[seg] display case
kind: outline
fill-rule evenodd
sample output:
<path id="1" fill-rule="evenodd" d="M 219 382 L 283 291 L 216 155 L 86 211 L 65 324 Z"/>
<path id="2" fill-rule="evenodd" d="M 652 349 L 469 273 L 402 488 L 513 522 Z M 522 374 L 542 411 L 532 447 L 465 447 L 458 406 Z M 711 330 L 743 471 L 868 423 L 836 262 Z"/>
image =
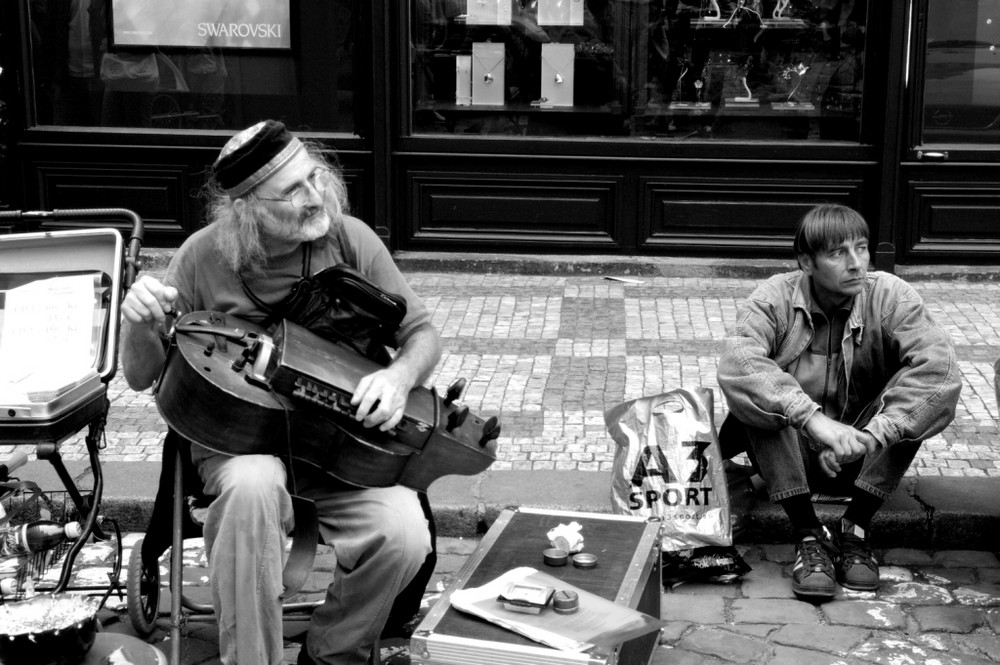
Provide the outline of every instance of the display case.
<path id="1" fill-rule="evenodd" d="M 717 0 L 698 1 L 654 0 L 642 6 L 649 15 L 638 19 L 634 127 L 634 134 L 650 134 L 679 139 L 698 138 L 819 140 L 859 141 L 867 8 L 867 2 L 832 3 L 789 0 Z"/>
<path id="2" fill-rule="evenodd" d="M 859 142 L 867 14 L 867 2 L 814 2 L 810 0 L 658 0 L 631 2 L 616 0 L 424 0 L 411 3 L 412 134 L 455 133 L 561 136 L 651 136 L 661 139 L 816 140 Z"/>
<path id="3" fill-rule="evenodd" d="M 626 111 L 630 4 L 617 0 L 420 0 L 411 5 L 413 133 L 462 133 L 560 135 L 621 133 L 622 113 Z"/>

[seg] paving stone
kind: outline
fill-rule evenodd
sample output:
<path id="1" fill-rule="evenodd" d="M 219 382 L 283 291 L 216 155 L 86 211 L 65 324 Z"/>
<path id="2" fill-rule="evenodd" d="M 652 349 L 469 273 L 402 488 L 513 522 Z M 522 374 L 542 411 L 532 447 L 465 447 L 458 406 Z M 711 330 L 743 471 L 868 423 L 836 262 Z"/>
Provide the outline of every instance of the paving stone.
<path id="1" fill-rule="evenodd" d="M 923 605 L 935 605 L 948 604 L 955 601 L 948 590 L 940 586 L 912 582 L 892 585 L 881 592 L 881 599 L 888 601 L 902 604 Z"/>
<path id="2" fill-rule="evenodd" d="M 763 545 L 761 548 L 764 554 L 764 559 L 775 562 L 786 563 L 794 562 L 795 556 L 795 548 L 793 544 L 775 544 L 773 545 Z"/>
<path id="3" fill-rule="evenodd" d="M 784 646 L 775 647 L 774 656 L 767 661 L 767 665 L 844 665 L 845 662 L 842 656 L 836 656 L 818 651 Z"/>
<path id="4" fill-rule="evenodd" d="M 851 649 L 867 640 L 871 631 L 855 627 L 791 624 L 782 627 L 770 636 L 772 642 L 800 648 L 821 651 L 831 654 L 842 656 L 847 654 Z"/>
<path id="5" fill-rule="evenodd" d="M 738 596 L 740 592 L 738 584 L 734 583 L 710 583 L 686 582 L 670 588 L 671 593 L 680 596 L 693 596 L 706 594 L 726 598 L 734 598 Z"/>
<path id="6" fill-rule="evenodd" d="M 975 608 L 955 606 L 932 606 L 914 608 L 913 616 L 923 632 L 933 632 L 940 631 L 956 633 L 968 633 L 985 623 L 984 611 Z"/>
<path id="7" fill-rule="evenodd" d="M 780 626 L 776 624 L 731 624 L 726 626 L 726 629 L 733 632 L 761 638 L 765 638 L 776 631 Z"/>
<path id="8" fill-rule="evenodd" d="M 764 599 L 740 599 L 732 601 L 732 612 L 734 619 L 737 623 L 776 623 L 780 624 L 795 623 L 815 624 L 819 622 L 819 615 L 816 607 L 808 603 L 796 600 Z"/>
<path id="9" fill-rule="evenodd" d="M 748 598 L 768 598 L 795 599 L 791 587 L 791 580 L 782 576 L 783 566 L 777 563 L 768 561 L 760 561 L 755 564 L 753 570 L 744 575 L 741 584 L 741 590 L 743 595 Z"/>
<path id="10" fill-rule="evenodd" d="M 901 566 L 890 566 L 882 565 L 879 569 L 881 583 L 892 583 L 911 582 L 914 578 L 913 572 L 906 568 Z"/>
<path id="11" fill-rule="evenodd" d="M 953 594 L 958 603 L 965 605 L 972 605 L 982 607 L 987 607 L 1000 606 L 1000 584 L 981 584 L 977 585 L 964 586 L 954 590 Z"/>
<path id="12" fill-rule="evenodd" d="M 869 641 L 853 650 L 850 655 L 861 658 L 867 662 L 889 665 L 909 664 L 938 665 L 988 665 L 990 661 L 971 654 L 958 654 L 944 650 L 945 644 L 939 642 L 933 646 L 927 640 L 909 639 L 904 636 L 896 637 L 887 637 L 875 636 Z"/>
<path id="13" fill-rule="evenodd" d="M 655 649 L 653 653 L 653 657 L 650 665 L 723 665 L 726 661 L 696 653 L 685 649 L 661 646 Z"/>
<path id="14" fill-rule="evenodd" d="M 675 642 L 680 639 L 685 632 L 695 624 L 689 621 L 671 621 L 667 620 L 660 633 L 659 640 L 660 644 L 670 644 Z M 665 616 L 660 617 L 666 620 Z"/>
<path id="15" fill-rule="evenodd" d="M 852 626 L 877 629 L 899 630 L 906 626 L 906 615 L 899 607 L 891 603 L 883 601 L 835 601 L 821 605 L 821 612 L 830 623 L 835 625 Z"/>
<path id="16" fill-rule="evenodd" d="M 725 599 L 714 595 L 702 596 L 681 596 L 671 593 L 666 593 L 661 596 L 660 610 L 662 619 L 673 621 L 686 621 L 698 624 L 720 624 L 726 622 L 725 609 Z"/>
<path id="17" fill-rule="evenodd" d="M 687 635 L 677 643 L 677 647 L 699 654 L 716 657 L 726 662 L 735 663 L 752 663 L 756 662 L 770 652 L 770 648 L 765 644 L 756 640 L 713 629 L 697 630 Z"/>
<path id="18" fill-rule="evenodd" d="M 956 636 L 953 639 L 955 643 L 962 650 L 968 653 L 977 654 L 987 659 L 991 662 L 1000 662 L 1000 640 L 994 635 L 980 632 L 976 634 Z"/>
<path id="19" fill-rule="evenodd" d="M 958 584 L 967 584 L 974 583 L 978 578 L 977 569 L 973 568 L 960 568 L 920 567 L 915 570 L 917 579 L 928 584 L 939 586 L 946 586 Z"/>

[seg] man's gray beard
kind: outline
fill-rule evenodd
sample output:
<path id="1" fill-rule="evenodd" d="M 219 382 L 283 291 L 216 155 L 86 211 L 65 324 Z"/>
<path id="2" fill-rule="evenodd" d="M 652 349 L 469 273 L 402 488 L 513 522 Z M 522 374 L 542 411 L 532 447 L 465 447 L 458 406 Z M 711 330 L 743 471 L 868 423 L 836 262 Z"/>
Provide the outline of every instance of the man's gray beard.
<path id="1" fill-rule="evenodd" d="M 294 222 L 282 221 L 278 220 L 276 215 L 268 211 L 264 211 L 273 223 L 272 227 L 278 229 L 278 233 L 268 232 L 261 223 L 260 228 L 262 242 L 267 246 L 268 240 L 272 240 L 296 242 L 311 242 L 328 234 L 332 225 L 333 216 L 328 204 L 321 211 L 314 213 L 304 220 L 298 215 Z"/>
<path id="2" fill-rule="evenodd" d="M 335 235 L 336 225 L 340 222 L 339 215 L 334 215 L 336 206 L 328 203 L 325 207 L 326 215 L 329 222 L 324 233 L 318 234 L 313 233 L 300 237 L 275 237 L 264 232 L 262 221 L 258 219 L 256 223 L 257 227 L 256 242 L 251 241 L 238 224 L 226 224 L 221 228 L 227 237 L 219 243 L 220 250 L 225 254 L 231 254 L 223 257 L 226 263 L 232 267 L 238 274 L 249 276 L 261 275 L 268 261 L 268 245 L 270 240 L 296 240 L 300 242 L 311 242 L 323 237 L 331 238 Z M 296 232 L 302 229 L 301 225 L 287 225 Z M 268 211 L 262 211 L 261 214 L 266 214 L 276 218 Z M 296 236 L 299 234 L 293 233 L 288 236 Z"/>

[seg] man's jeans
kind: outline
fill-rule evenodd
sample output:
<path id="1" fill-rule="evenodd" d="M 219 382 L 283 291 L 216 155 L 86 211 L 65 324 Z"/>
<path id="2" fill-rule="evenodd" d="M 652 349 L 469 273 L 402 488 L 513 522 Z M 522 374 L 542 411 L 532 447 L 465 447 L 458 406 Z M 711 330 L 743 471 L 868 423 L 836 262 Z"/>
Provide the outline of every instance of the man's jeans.
<path id="1" fill-rule="evenodd" d="M 281 664 L 283 652 L 281 594 L 286 535 L 293 525 L 291 499 L 285 487 L 285 466 L 278 458 L 268 455 L 226 456 L 193 445 L 191 453 L 205 487 L 205 493 L 214 496 L 203 531 L 210 562 L 213 604 L 219 620 L 221 661 L 227 665 Z M 427 523 L 415 492 L 403 487 L 330 492 L 320 479 L 298 483 L 298 494 L 316 502 L 320 534 L 326 544 L 333 546 L 338 566 L 324 603 L 312 615 L 305 649 L 315 662 L 342 665 L 367 662 L 367 651 L 380 634 L 396 596 L 414 576 L 431 549 Z"/>
<path id="2" fill-rule="evenodd" d="M 746 451 L 754 468 L 766 482 L 771 502 L 777 502 L 796 495 L 818 492 L 839 495 L 850 495 L 855 487 L 886 500 L 895 489 L 912 462 L 919 447 L 919 442 L 900 442 L 888 448 L 881 448 L 874 454 L 842 466 L 842 472 L 831 480 L 820 468 L 817 452 L 812 451 L 801 433 L 790 427 L 774 431 L 747 426 L 729 413 L 719 432 L 720 447 L 724 460 Z"/>

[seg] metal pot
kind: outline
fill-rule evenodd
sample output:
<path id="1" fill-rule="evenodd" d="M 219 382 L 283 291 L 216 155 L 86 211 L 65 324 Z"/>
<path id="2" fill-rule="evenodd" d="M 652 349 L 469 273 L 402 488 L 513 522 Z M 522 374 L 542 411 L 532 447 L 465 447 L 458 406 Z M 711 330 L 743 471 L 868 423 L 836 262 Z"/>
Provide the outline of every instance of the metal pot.
<path id="1" fill-rule="evenodd" d="M 52 594 L 37 596 L 25 601 L 0 605 L 0 663 L 11 665 L 78 665 L 93 645 L 99 626 L 97 618 L 99 603 L 93 598 L 69 594 Z"/>

